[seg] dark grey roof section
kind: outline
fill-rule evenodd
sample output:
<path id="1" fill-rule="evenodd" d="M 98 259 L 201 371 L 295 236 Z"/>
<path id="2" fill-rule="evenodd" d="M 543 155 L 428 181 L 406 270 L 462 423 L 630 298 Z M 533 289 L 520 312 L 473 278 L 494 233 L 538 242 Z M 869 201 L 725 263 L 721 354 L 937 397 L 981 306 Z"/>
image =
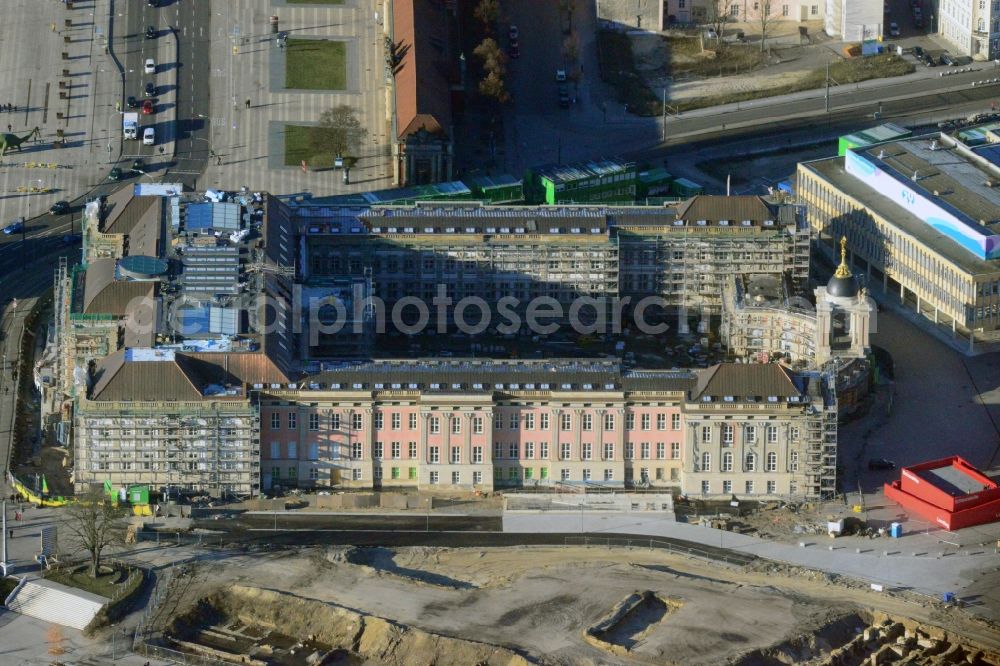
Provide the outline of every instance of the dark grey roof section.
<path id="1" fill-rule="evenodd" d="M 182 260 L 184 269 L 181 278 L 185 292 L 217 294 L 219 293 L 234 294 L 239 292 L 240 258 L 240 249 L 234 246 L 192 246 L 185 248 Z"/>
<path id="2" fill-rule="evenodd" d="M 697 384 L 692 395 L 692 399 L 703 400 L 707 399 L 724 401 L 728 398 L 735 400 L 753 399 L 757 400 L 797 398 L 804 393 L 793 382 L 794 372 L 777 364 L 736 364 L 730 363 L 715 365 L 699 373 Z"/>
<path id="3" fill-rule="evenodd" d="M 698 195 L 679 205 L 676 216 L 681 219 L 714 221 L 725 220 L 736 222 L 748 220 L 754 223 L 761 223 L 767 220 L 776 220 L 778 216 L 778 207 L 768 203 L 760 196 L 746 195 L 742 196 Z"/>
<path id="4" fill-rule="evenodd" d="M 668 391 L 685 392 L 693 386 L 695 374 L 685 370 L 667 371 L 625 371 L 617 361 L 514 361 L 475 359 L 429 359 L 412 361 L 375 361 L 346 364 L 307 378 L 300 383 L 302 387 L 349 390 L 412 390 L 452 392 L 539 391 Z"/>

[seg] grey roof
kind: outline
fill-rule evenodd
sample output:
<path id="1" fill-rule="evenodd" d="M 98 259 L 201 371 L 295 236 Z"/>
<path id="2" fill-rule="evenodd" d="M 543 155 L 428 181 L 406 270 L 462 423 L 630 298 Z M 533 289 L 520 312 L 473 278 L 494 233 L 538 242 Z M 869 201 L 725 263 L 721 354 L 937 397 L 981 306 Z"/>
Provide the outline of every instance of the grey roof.
<path id="1" fill-rule="evenodd" d="M 692 395 L 692 399 L 702 399 L 706 397 L 724 399 L 728 396 L 737 399 L 753 398 L 764 399 L 771 397 L 784 398 L 800 396 L 802 393 L 793 381 L 794 374 L 788 368 L 775 364 L 733 364 L 718 364 L 700 372 Z"/>
<path id="2" fill-rule="evenodd" d="M 677 209 L 677 218 L 687 220 L 704 220 L 711 221 L 726 220 L 736 222 L 748 220 L 754 223 L 760 223 L 766 220 L 776 220 L 778 216 L 777 211 L 778 207 L 768 203 L 760 196 L 747 195 L 737 196 L 707 195 L 697 195 L 679 205 Z"/>
<path id="3" fill-rule="evenodd" d="M 98 362 L 95 374 L 95 383 L 91 392 L 92 399 L 96 401 L 202 400 L 204 396 L 198 386 L 201 382 L 183 367 L 180 355 L 168 354 L 168 360 L 150 361 L 126 361 L 129 349 L 121 349 L 105 357 Z"/>
<path id="4" fill-rule="evenodd" d="M 115 280 L 117 260 L 110 258 L 94 260 L 87 267 L 84 286 L 83 312 L 87 314 L 111 314 L 120 316 L 125 315 L 133 299 L 154 296 L 156 283 L 152 282 L 121 280 Z"/>
<path id="5" fill-rule="evenodd" d="M 538 391 L 669 391 L 684 392 L 693 385 L 694 375 L 688 371 L 625 371 L 617 361 L 587 361 L 565 360 L 529 361 L 479 359 L 426 359 L 413 361 L 374 361 L 349 364 L 308 377 L 301 382 L 303 386 L 314 385 L 319 388 L 369 390 L 412 390 L 449 392 Z"/>

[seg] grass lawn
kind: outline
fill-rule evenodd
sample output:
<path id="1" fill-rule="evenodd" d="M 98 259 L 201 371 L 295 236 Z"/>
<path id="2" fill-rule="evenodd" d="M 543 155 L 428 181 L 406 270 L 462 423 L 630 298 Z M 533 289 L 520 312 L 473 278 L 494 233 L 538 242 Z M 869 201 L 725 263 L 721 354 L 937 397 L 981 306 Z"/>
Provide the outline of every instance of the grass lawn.
<path id="1" fill-rule="evenodd" d="M 285 48 L 286 61 L 285 76 L 285 88 L 297 89 L 342 90 L 346 88 L 346 56 L 347 46 L 345 42 L 328 40 L 288 39 Z"/>
<path id="2" fill-rule="evenodd" d="M 284 164 L 288 166 L 299 166 L 304 159 L 310 169 L 325 168 L 332 168 L 334 156 L 330 151 L 319 150 L 315 147 L 316 143 L 313 138 L 314 127 L 297 125 L 285 125 L 285 147 Z"/>
<path id="3" fill-rule="evenodd" d="M 701 51 L 700 37 L 664 37 L 669 59 L 666 72 L 675 77 L 684 75 L 709 76 L 746 73 L 760 65 L 764 59 L 764 55 L 756 45 L 728 44 L 711 57 Z"/>
<path id="4" fill-rule="evenodd" d="M 109 573 L 103 573 L 94 579 L 89 576 L 89 565 L 81 565 L 76 567 L 48 572 L 45 576 L 47 580 L 84 590 L 104 597 L 111 598 L 117 584 L 125 580 L 127 573 L 122 571 L 116 571 Z"/>

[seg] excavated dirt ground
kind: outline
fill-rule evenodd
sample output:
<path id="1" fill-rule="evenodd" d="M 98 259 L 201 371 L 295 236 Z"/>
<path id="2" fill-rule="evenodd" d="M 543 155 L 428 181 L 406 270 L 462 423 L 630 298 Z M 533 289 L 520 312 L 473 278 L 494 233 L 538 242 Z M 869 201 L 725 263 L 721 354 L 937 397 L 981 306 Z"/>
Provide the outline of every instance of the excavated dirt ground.
<path id="1" fill-rule="evenodd" d="M 293 641 L 313 640 L 310 651 L 341 648 L 347 662 L 444 664 L 536 662 L 550 664 L 801 664 L 921 663 L 1000 663 L 1000 630 L 962 612 L 933 602 L 883 594 L 790 569 L 742 569 L 639 549 L 528 547 L 504 549 L 372 548 L 317 547 L 307 549 L 230 554 L 188 566 L 176 580 L 158 619 L 162 626 L 183 615 L 172 627 L 177 637 L 227 631 L 233 626 L 257 627 L 257 633 L 272 631 Z M 587 640 L 587 631 L 610 620 L 605 647 Z"/>

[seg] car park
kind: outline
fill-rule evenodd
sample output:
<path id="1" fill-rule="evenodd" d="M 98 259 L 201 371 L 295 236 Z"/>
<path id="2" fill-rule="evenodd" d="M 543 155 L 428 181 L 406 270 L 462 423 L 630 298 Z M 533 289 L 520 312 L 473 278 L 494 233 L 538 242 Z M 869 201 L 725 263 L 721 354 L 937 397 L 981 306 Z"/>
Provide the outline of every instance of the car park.
<path id="1" fill-rule="evenodd" d="M 64 200 L 61 200 L 56 202 L 50 207 L 49 212 L 54 215 L 61 215 L 66 213 L 70 211 L 70 206 L 68 202 Z"/>
<path id="2" fill-rule="evenodd" d="M 145 86 L 145 96 L 150 97 L 154 96 L 156 91 L 156 85 L 152 82 L 147 82 Z"/>
<path id="3" fill-rule="evenodd" d="M 3 233 L 7 235 L 23 232 L 25 225 L 25 221 L 23 217 L 13 219 L 3 230 Z"/>
<path id="4" fill-rule="evenodd" d="M 144 65 L 144 72 L 147 74 L 154 74 L 156 71 L 155 59 L 151 58 L 146 58 Z"/>
<path id="5" fill-rule="evenodd" d="M 142 104 L 142 113 L 145 115 L 150 115 L 154 113 L 154 105 L 152 99 L 145 99 Z"/>
<path id="6" fill-rule="evenodd" d="M 127 108 L 131 109 L 135 109 L 139 107 L 139 102 L 135 96 L 128 96 L 126 103 Z"/>
<path id="7" fill-rule="evenodd" d="M 896 466 L 894 462 L 883 458 L 874 458 L 869 460 L 868 465 L 869 470 L 873 471 L 880 470 L 893 470 Z"/>
<path id="8" fill-rule="evenodd" d="M 146 127 L 143 132 L 143 137 L 142 141 L 144 145 L 150 146 L 155 145 L 155 130 L 151 127 Z"/>

